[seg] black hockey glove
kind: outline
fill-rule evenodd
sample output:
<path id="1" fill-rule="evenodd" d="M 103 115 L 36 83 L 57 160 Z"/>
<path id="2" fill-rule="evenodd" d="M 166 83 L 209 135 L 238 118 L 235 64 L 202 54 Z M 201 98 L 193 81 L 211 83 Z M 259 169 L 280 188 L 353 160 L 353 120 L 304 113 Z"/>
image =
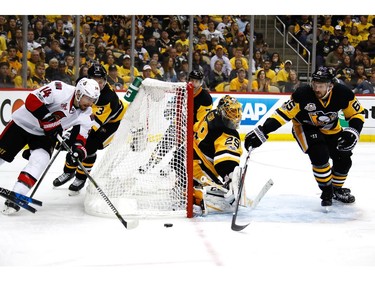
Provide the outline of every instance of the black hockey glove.
<path id="1" fill-rule="evenodd" d="M 248 133 L 245 137 L 245 146 L 246 150 L 249 150 L 249 147 L 256 148 L 263 144 L 268 138 L 268 137 L 269 136 L 264 134 L 262 126 L 258 126 L 258 127 Z"/>
<path id="2" fill-rule="evenodd" d="M 64 113 L 60 112 L 63 114 L 63 116 L 57 112 L 56 112 L 41 120 L 39 120 L 39 123 L 41 127 L 44 131 L 45 135 L 51 137 L 56 137 L 57 134 L 61 134 L 63 130 L 62 126 L 61 125 L 61 118 L 65 116 L 64 115 Z"/>
<path id="3" fill-rule="evenodd" d="M 78 165 L 78 159 L 81 163 L 87 156 L 86 148 L 79 144 L 74 144 L 71 149 L 72 151 L 69 155 L 71 161 L 69 161 L 70 163 Z"/>
<path id="4" fill-rule="evenodd" d="M 341 133 L 339 138 L 338 139 L 337 149 L 340 151 L 349 151 L 353 150 L 353 149 L 357 143 L 359 138 L 359 134 L 357 130 L 351 127 L 346 127 L 348 128 L 343 128 L 343 130 Z"/>

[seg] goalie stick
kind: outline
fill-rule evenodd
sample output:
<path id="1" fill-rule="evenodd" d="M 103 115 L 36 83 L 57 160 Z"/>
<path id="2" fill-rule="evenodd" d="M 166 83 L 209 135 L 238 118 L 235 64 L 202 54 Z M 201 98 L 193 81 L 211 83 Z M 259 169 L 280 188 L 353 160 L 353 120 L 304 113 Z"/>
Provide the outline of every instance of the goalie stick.
<path id="1" fill-rule="evenodd" d="M 124 226 L 124 227 L 128 229 L 132 229 L 138 226 L 138 220 L 129 221 L 129 222 L 124 219 L 115 207 L 110 200 L 96 182 L 88 172 L 81 162 L 77 160 L 78 165 L 89 179 L 95 187 L 104 200 L 108 205 L 116 216 Z M 68 152 L 68 153 L 72 153 L 72 152 L 71 148 L 67 145 L 60 135 L 57 135 L 57 139 L 61 144 Z"/>
<path id="2" fill-rule="evenodd" d="M 244 166 L 242 170 L 241 176 L 241 180 L 239 184 L 238 193 L 238 198 L 236 203 L 235 210 L 232 217 L 231 229 L 235 231 L 240 231 L 247 227 L 250 223 L 249 223 L 245 225 L 240 225 L 236 223 L 237 216 L 241 198 L 242 191 L 243 191 L 246 174 L 247 173 L 248 163 L 253 148 L 251 147 L 250 146 L 248 154 L 246 158 Z M 270 179 L 263 187 L 254 200 L 251 207 L 253 209 L 257 206 L 262 198 L 271 187 L 272 187 L 273 183 L 272 179 Z"/>

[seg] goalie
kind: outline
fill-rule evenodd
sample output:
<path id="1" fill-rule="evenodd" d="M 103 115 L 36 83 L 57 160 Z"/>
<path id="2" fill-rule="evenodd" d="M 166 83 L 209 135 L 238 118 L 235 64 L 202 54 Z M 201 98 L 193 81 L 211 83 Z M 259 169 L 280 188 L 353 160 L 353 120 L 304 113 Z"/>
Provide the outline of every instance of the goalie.
<path id="1" fill-rule="evenodd" d="M 197 214 L 206 215 L 210 212 L 222 212 L 233 211 L 232 205 L 237 198 L 239 177 L 240 171 L 239 165 L 242 152 L 240 137 L 237 130 L 240 124 L 242 115 L 242 105 L 233 97 L 227 95 L 221 98 L 216 109 L 209 112 L 197 125 L 197 129 L 194 136 L 194 198 L 194 212 Z"/>

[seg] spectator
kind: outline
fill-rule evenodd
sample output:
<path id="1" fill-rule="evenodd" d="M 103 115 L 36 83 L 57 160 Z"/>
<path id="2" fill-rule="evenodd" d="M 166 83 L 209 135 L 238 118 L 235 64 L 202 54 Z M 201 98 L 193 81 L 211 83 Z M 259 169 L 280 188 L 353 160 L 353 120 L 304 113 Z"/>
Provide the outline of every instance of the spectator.
<path id="1" fill-rule="evenodd" d="M 57 76 L 59 71 L 58 67 L 59 61 L 58 62 L 57 58 L 51 58 L 46 69 L 46 75 L 45 73 L 46 78 L 50 81 L 53 81 L 55 76 L 56 74 Z"/>
<path id="2" fill-rule="evenodd" d="M 284 67 L 278 72 L 276 76 L 276 80 L 277 86 L 281 89 L 285 84 L 288 80 L 290 73 L 290 72 L 292 65 L 292 61 L 290 60 L 286 60 L 284 64 Z"/>
<path id="3" fill-rule="evenodd" d="M 261 70 L 257 72 L 256 78 L 252 83 L 252 91 L 255 92 L 269 92 L 270 90 L 270 80 L 268 79 L 267 78 L 264 70 Z"/>
<path id="4" fill-rule="evenodd" d="M 263 66 L 263 59 L 261 53 L 262 52 L 258 49 L 256 49 L 253 56 L 254 61 L 255 71 L 256 71 L 262 68 Z"/>
<path id="5" fill-rule="evenodd" d="M 149 65 L 151 68 L 151 72 L 150 74 L 151 78 L 155 79 L 160 80 L 162 81 L 163 79 L 161 73 L 161 72 L 158 67 L 158 61 L 153 59 L 152 59 L 149 64 Z"/>
<path id="6" fill-rule="evenodd" d="M 357 46 L 355 47 L 360 50 L 361 50 L 364 55 L 368 55 L 371 59 L 374 59 L 375 57 L 375 34 L 372 34 L 368 36 L 368 40 L 363 41 L 359 42 Z"/>
<path id="7" fill-rule="evenodd" d="M 332 37 L 331 35 L 331 42 L 332 40 L 337 47 L 341 42 L 343 38 L 343 34 L 342 27 L 340 25 L 336 25 L 334 29 L 334 33 Z"/>
<path id="8" fill-rule="evenodd" d="M 176 43 L 180 43 L 185 51 L 186 52 L 188 51 L 189 47 L 189 39 L 187 38 L 187 34 L 185 30 L 181 30 L 179 34 L 179 38 L 176 42 Z"/>
<path id="9" fill-rule="evenodd" d="M 367 78 L 364 68 L 363 64 L 360 64 L 356 65 L 354 74 L 350 82 L 351 87 L 350 87 L 354 92 L 359 88 L 360 88 L 361 83 L 368 79 Z"/>
<path id="10" fill-rule="evenodd" d="M 334 47 L 336 48 L 328 54 L 325 60 L 325 66 L 329 67 L 333 67 L 335 70 L 336 72 L 337 67 L 343 62 L 344 58 L 344 49 L 342 45 L 340 44 Z"/>
<path id="11" fill-rule="evenodd" d="M 3 55 L 7 57 L 7 59 L 6 59 L 9 63 L 10 67 L 10 71 L 13 72 L 15 71 L 18 75 L 19 74 L 21 73 L 22 65 L 18 56 L 17 55 L 17 50 L 14 46 L 10 45 L 7 50 L 7 51 L 2 54 Z M 0 36 L 0 37 L 4 38 L 1 36 Z"/>
<path id="12" fill-rule="evenodd" d="M 91 43 L 92 41 L 92 35 L 90 25 L 86 23 L 85 22 L 82 26 L 81 36 L 83 40 L 84 43 L 87 44 Z"/>
<path id="13" fill-rule="evenodd" d="M 86 51 L 81 58 L 81 64 L 86 64 L 90 66 L 93 62 L 98 62 L 99 64 L 99 60 L 96 54 L 96 48 L 94 44 L 91 43 L 86 46 Z"/>
<path id="14" fill-rule="evenodd" d="M 30 67 L 27 67 L 27 73 L 26 88 L 30 89 L 32 89 L 39 88 L 35 85 L 34 84 L 31 76 L 31 72 Z M 23 85 L 23 80 L 21 75 L 16 75 L 14 79 L 14 82 L 15 88 L 25 88 Z"/>
<path id="15" fill-rule="evenodd" d="M 374 25 L 368 22 L 368 16 L 362 15 L 360 17 L 360 22 L 358 23 L 353 24 L 358 28 L 358 32 L 359 34 L 362 38 L 362 40 L 366 40 L 369 34 L 369 28 Z"/>
<path id="16" fill-rule="evenodd" d="M 120 56 L 120 61 L 122 61 L 122 65 L 118 68 L 118 75 L 123 79 L 127 86 L 132 82 L 131 67 L 131 59 L 129 55 L 127 54 Z M 136 77 L 142 75 L 138 72 L 140 71 L 134 66 L 133 71 L 133 77 Z"/>
<path id="17" fill-rule="evenodd" d="M 72 35 L 67 32 L 68 31 L 64 29 L 64 23 L 62 19 L 58 17 L 55 21 L 55 25 L 53 29 L 51 30 L 50 37 L 51 42 L 55 41 L 59 42 L 59 47 L 63 50 L 69 52 L 70 50 L 70 45 L 72 42 Z M 45 59 L 48 61 L 53 57 L 49 57 Z M 60 57 L 56 59 L 64 59 Z"/>
<path id="18" fill-rule="evenodd" d="M 344 49 L 344 53 L 350 56 L 353 56 L 355 52 L 355 48 L 350 44 L 347 36 L 344 36 L 342 39 L 341 44 L 342 44 Z"/>
<path id="19" fill-rule="evenodd" d="M 150 56 L 146 49 L 143 46 L 143 39 L 139 38 L 138 37 L 135 41 L 135 48 L 134 52 L 135 56 L 135 61 L 134 65 L 139 69 L 143 68 L 143 66 L 149 62 L 150 58 Z"/>
<path id="20" fill-rule="evenodd" d="M 316 47 L 316 64 L 318 68 L 325 65 L 325 61 L 328 54 L 333 50 L 335 46 L 334 42 L 330 41 L 330 35 L 329 31 L 323 31 L 323 36 L 322 40 L 318 41 Z"/>
<path id="21" fill-rule="evenodd" d="M 13 82 L 9 73 L 9 68 L 10 66 L 8 62 L 0 62 L 0 88 L 13 88 L 15 87 L 14 82 Z"/>
<path id="22" fill-rule="evenodd" d="M 353 25 L 353 23 L 352 19 L 350 15 L 345 15 L 344 19 L 339 24 L 342 28 L 342 29 L 344 32 L 344 36 L 348 36 L 346 35 L 349 34 Z"/>
<path id="23" fill-rule="evenodd" d="M 350 82 L 354 73 L 353 65 L 351 61 L 351 57 L 348 55 L 344 55 L 344 58 L 342 63 L 337 67 L 336 76 L 337 79 L 341 80 L 340 83 L 344 84 L 348 87 L 352 89 L 352 87 L 350 84 Z"/>
<path id="24" fill-rule="evenodd" d="M 144 47 L 148 53 L 151 58 L 152 56 L 152 55 L 156 53 L 156 54 L 160 55 L 159 50 L 156 44 L 156 38 L 154 37 L 148 37 L 150 38 L 146 41 L 144 42 L 146 43 Z"/>
<path id="25" fill-rule="evenodd" d="M 365 73 L 368 79 L 369 78 L 370 78 L 372 74 L 371 75 L 373 65 L 372 65 L 370 57 L 368 55 L 364 55 L 362 61 L 362 65 L 363 63 Z"/>
<path id="26" fill-rule="evenodd" d="M 101 38 L 105 44 L 107 46 L 111 44 L 113 44 L 112 39 L 110 35 L 104 32 L 104 24 L 102 23 L 98 23 L 95 28 L 95 32 L 92 35 L 91 39 L 91 43 L 95 43 L 95 41 L 99 38 Z"/>
<path id="27" fill-rule="evenodd" d="M 171 19 L 169 25 L 165 30 L 169 35 L 169 38 L 174 42 L 175 42 L 179 39 L 179 35 L 181 30 L 180 26 L 180 22 L 176 19 L 172 18 L 174 19 Z"/>
<path id="28" fill-rule="evenodd" d="M 273 52 L 271 56 L 271 66 L 270 68 L 275 71 L 276 75 L 284 66 L 284 65 L 280 57 L 280 54 L 277 52 Z"/>
<path id="29" fill-rule="evenodd" d="M 161 34 L 161 38 L 157 41 L 157 46 L 159 50 L 159 52 L 162 56 L 165 52 L 168 52 L 170 48 L 172 48 L 174 44 L 174 41 L 169 38 L 169 35 L 167 31 L 163 30 Z"/>
<path id="30" fill-rule="evenodd" d="M 302 86 L 302 84 L 298 78 L 298 75 L 296 71 L 297 70 L 291 69 L 289 72 L 288 80 L 287 81 L 282 89 L 282 92 L 291 93 L 295 91 L 299 86 Z"/>
<path id="31" fill-rule="evenodd" d="M 242 61 L 243 68 L 247 70 L 249 69 L 248 62 L 248 60 L 244 57 L 243 53 L 243 49 L 240 47 L 236 47 L 234 51 L 234 57 L 233 57 L 229 60 L 231 65 L 231 68 L 234 69 L 235 67 L 235 60 L 237 59 L 241 59 Z"/>
<path id="32" fill-rule="evenodd" d="M 220 31 L 223 36 L 224 37 L 230 30 L 231 25 L 231 21 L 230 16 L 226 15 L 225 15 L 223 16 L 222 17 L 222 21 L 216 26 L 216 30 Z"/>
<path id="33" fill-rule="evenodd" d="M 146 41 L 153 37 L 155 40 L 155 41 L 161 38 L 162 29 L 158 19 L 157 18 L 153 18 L 152 20 L 152 24 L 150 27 L 146 27 L 145 29 L 144 36 Z"/>
<path id="34" fill-rule="evenodd" d="M 239 18 L 236 18 L 236 22 L 238 25 L 239 31 L 243 33 L 245 30 L 245 28 L 248 22 L 248 20 L 246 15 L 240 15 Z"/>
<path id="35" fill-rule="evenodd" d="M 46 61 L 50 61 L 52 58 L 56 58 L 59 62 L 59 60 L 63 60 L 65 57 L 65 52 L 60 46 L 60 44 L 58 40 L 57 39 L 53 39 L 50 44 L 50 50 L 46 52 Z"/>
<path id="36" fill-rule="evenodd" d="M 34 86 L 33 85 L 33 89 L 35 87 L 38 88 L 48 84 L 49 82 L 50 84 L 50 80 L 48 80 L 45 76 L 45 65 L 43 62 L 39 62 L 35 64 L 35 72 L 33 76 L 31 78 Z"/>
<path id="37" fill-rule="evenodd" d="M 245 70 L 247 69 L 243 67 L 243 62 L 241 58 L 237 58 L 235 61 L 235 65 L 231 72 L 229 77 L 229 81 L 230 81 L 237 77 L 238 70 L 242 68 L 246 69 Z M 248 72 L 246 70 L 246 77 L 248 76 Z"/>
<path id="38" fill-rule="evenodd" d="M 203 58 L 200 52 L 198 51 L 194 51 L 193 54 L 192 69 L 195 70 L 199 71 L 203 73 L 204 77 L 208 77 L 211 70 L 211 68 L 209 64 L 208 65 L 204 59 L 203 61 Z M 212 57 L 211 61 L 211 63 L 213 59 Z"/>
<path id="39" fill-rule="evenodd" d="M 86 64 L 82 64 L 84 65 L 81 65 L 79 72 L 79 77 L 88 77 L 88 72 L 89 66 Z"/>
<path id="40" fill-rule="evenodd" d="M 226 82 L 228 82 L 228 76 L 222 71 L 223 67 L 223 62 L 220 60 L 215 61 L 214 70 L 211 71 L 208 78 L 208 85 L 210 90 L 212 91 L 216 91 L 216 87 L 220 84 Z"/>
<path id="41" fill-rule="evenodd" d="M 307 37 L 311 32 L 312 34 L 312 22 L 309 16 L 307 15 L 301 15 L 300 18 L 296 19 L 295 23 L 289 26 L 288 28 L 291 33 L 294 34 L 297 39 L 305 46 L 306 46 L 306 41 Z"/>
<path id="42" fill-rule="evenodd" d="M 332 25 L 332 20 L 331 16 L 325 16 L 324 19 L 324 23 L 321 27 L 323 31 L 324 33 L 324 31 L 328 31 L 332 37 L 333 35 L 334 37 L 334 27 Z"/>
<path id="43" fill-rule="evenodd" d="M 357 45 L 363 40 L 361 35 L 359 34 L 357 26 L 353 25 L 349 34 L 347 34 L 348 39 L 350 44 L 351 44 L 355 49 Z"/>
<path id="44" fill-rule="evenodd" d="M 125 28 L 120 28 L 117 30 L 113 36 L 113 40 L 112 40 L 114 47 L 120 50 L 125 50 L 126 47 L 130 46 L 130 43 L 127 37 L 128 37 Z"/>
<path id="45" fill-rule="evenodd" d="M 222 33 L 219 31 L 215 29 L 215 24 L 212 20 L 208 22 L 208 28 L 202 31 L 201 34 L 202 36 L 202 34 L 206 37 L 206 41 L 210 43 L 212 38 L 217 38 L 221 44 L 225 42 L 225 40 Z"/>
<path id="46" fill-rule="evenodd" d="M 118 66 L 114 64 L 113 64 L 108 67 L 108 71 L 107 82 L 116 90 L 126 90 L 127 88 L 124 81 L 121 77 L 118 76 Z"/>
<path id="47" fill-rule="evenodd" d="M 221 45 L 217 45 L 216 50 L 216 54 L 211 58 L 210 63 L 210 67 L 212 71 L 214 68 L 215 62 L 218 60 L 222 60 L 223 64 L 223 68 L 222 71 L 229 77 L 232 67 L 229 59 L 225 56 L 224 57 L 223 46 Z"/>
<path id="48" fill-rule="evenodd" d="M 152 78 L 151 75 L 152 69 L 151 71 L 151 66 L 147 64 L 143 67 L 142 72 L 142 79 L 151 78 Z"/>
<path id="49" fill-rule="evenodd" d="M 249 54 L 249 43 L 246 38 L 244 33 L 240 32 L 237 35 L 237 37 L 234 44 L 233 45 L 232 51 L 234 51 L 241 47 L 243 55 L 245 55 Z"/>
<path id="50" fill-rule="evenodd" d="M 246 74 L 245 68 L 244 70 L 243 68 L 238 70 L 237 77 L 230 81 L 229 91 L 241 92 L 245 92 L 248 91 L 248 79 L 245 78 Z"/>
<path id="51" fill-rule="evenodd" d="M 263 68 L 261 68 L 265 71 L 266 77 L 270 79 L 272 85 L 276 83 L 276 74 L 271 68 L 270 70 L 271 65 L 271 61 L 269 59 L 265 59 L 263 64 Z M 256 77 L 257 75 L 260 70 L 258 70 L 255 74 Z"/>
<path id="52" fill-rule="evenodd" d="M 72 77 L 68 75 L 66 71 L 67 67 L 66 61 L 64 60 L 62 60 L 58 62 L 58 71 L 54 73 L 51 80 L 58 80 L 63 82 L 69 85 L 73 85 L 73 80 L 70 78 Z"/>
<path id="53" fill-rule="evenodd" d="M 160 69 L 161 75 L 163 79 L 163 81 L 172 82 L 177 82 L 177 76 L 176 72 L 174 68 L 174 60 L 170 57 L 168 56 L 163 58 L 162 66 Z"/>

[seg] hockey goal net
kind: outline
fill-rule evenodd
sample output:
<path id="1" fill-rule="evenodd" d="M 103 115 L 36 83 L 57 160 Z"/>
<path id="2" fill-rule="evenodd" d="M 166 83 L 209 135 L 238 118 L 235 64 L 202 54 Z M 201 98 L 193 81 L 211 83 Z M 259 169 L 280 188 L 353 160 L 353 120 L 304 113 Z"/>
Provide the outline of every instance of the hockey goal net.
<path id="1" fill-rule="evenodd" d="M 192 136 L 193 94 L 188 92 L 192 90 L 189 84 L 164 82 L 153 79 L 144 79 L 134 100 L 129 106 L 111 144 L 103 150 L 91 174 L 97 183 L 114 205 L 121 215 L 133 217 L 192 216 L 192 186 L 192 169 Z M 87 189 L 85 199 L 85 211 L 91 215 L 104 216 L 110 216 L 114 215 L 91 182 Z"/>

